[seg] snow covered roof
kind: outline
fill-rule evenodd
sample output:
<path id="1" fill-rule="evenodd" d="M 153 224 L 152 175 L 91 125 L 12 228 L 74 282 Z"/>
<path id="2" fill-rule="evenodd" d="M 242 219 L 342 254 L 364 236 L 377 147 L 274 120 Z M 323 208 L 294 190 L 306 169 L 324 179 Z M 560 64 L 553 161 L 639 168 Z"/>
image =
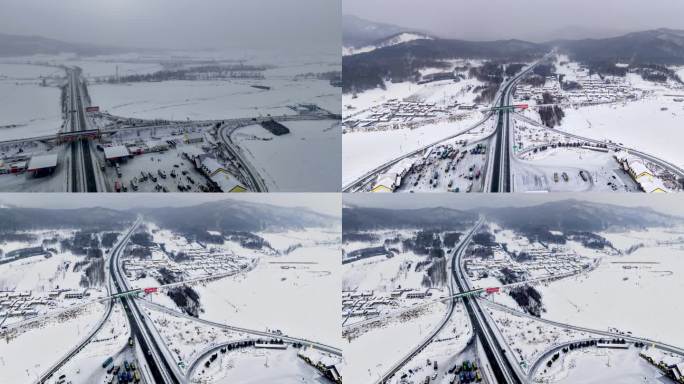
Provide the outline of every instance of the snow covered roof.
<path id="1" fill-rule="evenodd" d="M 396 175 L 394 176 L 399 175 L 403 176 L 408 169 L 413 165 L 413 160 L 411 159 L 404 159 L 391 167 L 389 171 L 385 174 L 389 175 L 393 174 Z"/>
<path id="2" fill-rule="evenodd" d="M 120 146 L 105 147 L 104 150 L 105 158 L 109 160 L 110 159 L 116 159 L 118 158 L 130 156 L 130 155 L 129 151 L 127 147 L 123 145 L 118 145 Z"/>
<path id="3" fill-rule="evenodd" d="M 648 193 L 659 192 L 667 192 L 667 190 L 663 183 L 659 178 L 651 177 L 641 177 L 638 181 L 644 191 Z"/>
<path id="4" fill-rule="evenodd" d="M 635 177 L 639 178 L 639 176 L 645 174 L 649 175 L 653 174 L 651 172 L 641 161 L 637 160 L 629 160 L 629 165 L 631 169 L 635 176 Z"/>
<path id="5" fill-rule="evenodd" d="M 58 154 L 50 154 L 46 155 L 33 156 L 30 160 L 28 170 L 31 171 L 48 168 L 53 168 L 57 166 Z"/>
<path id="6" fill-rule="evenodd" d="M 202 160 L 202 164 L 206 169 L 206 170 L 209 175 L 213 175 L 216 172 L 225 168 L 216 160 L 213 158 L 207 157 Z"/>
<path id="7" fill-rule="evenodd" d="M 377 182 L 373 188 L 373 191 L 378 192 L 385 191 L 390 192 L 394 190 L 395 186 L 396 178 L 396 174 L 386 174 L 379 178 Z M 388 190 L 382 189 L 377 187 L 384 187 Z"/>
<path id="8" fill-rule="evenodd" d="M 246 190 L 239 182 L 236 178 L 229 174 L 225 172 L 218 172 L 210 177 L 212 181 L 216 183 L 220 189 L 224 192 L 246 192 Z"/>

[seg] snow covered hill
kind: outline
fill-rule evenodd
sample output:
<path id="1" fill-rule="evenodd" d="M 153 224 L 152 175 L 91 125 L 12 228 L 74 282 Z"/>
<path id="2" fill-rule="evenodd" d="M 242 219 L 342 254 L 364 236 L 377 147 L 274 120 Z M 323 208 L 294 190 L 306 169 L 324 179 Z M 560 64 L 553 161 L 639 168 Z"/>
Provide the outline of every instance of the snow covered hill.
<path id="1" fill-rule="evenodd" d="M 375 43 L 358 48 L 350 47 L 343 47 L 343 56 L 347 56 L 369 52 L 379 49 L 417 40 L 433 40 L 433 38 L 427 34 L 408 32 L 402 32 L 381 40 Z"/>

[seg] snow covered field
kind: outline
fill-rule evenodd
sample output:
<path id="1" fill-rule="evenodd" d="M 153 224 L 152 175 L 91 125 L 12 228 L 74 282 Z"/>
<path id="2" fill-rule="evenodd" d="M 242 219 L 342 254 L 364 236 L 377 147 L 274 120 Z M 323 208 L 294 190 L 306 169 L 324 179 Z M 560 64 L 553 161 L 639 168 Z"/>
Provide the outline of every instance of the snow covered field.
<path id="1" fill-rule="evenodd" d="M 442 303 L 436 303 L 421 310 L 419 314 L 410 318 L 393 318 L 386 322 L 380 327 L 374 328 L 349 341 L 344 346 L 344 358 L 342 375 L 345 381 L 362 384 L 375 382 L 379 377 L 410 352 L 410 350 L 426 338 L 444 317 L 446 310 L 446 305 Z"/>
<path id="2" fill-rule="evenodd" d="M 255 384 L 267 383 L 298 384 L 316 384 L 327 382 L 316 369 L 310 366 L 297 356 L 297 350 L 291 347 L 286 350 L 274 350 L 247 348 L 241 350 L 233 351 L 223 354 L 219 354 L 216 362 L 208 369 L 206 374 L 195 374 L 191 382 L 196 383 L 230 384 L 234 383 Z"/>
<path id="3" fill-rule="evenodd" d="M 256 268 L 248 272 L 195 286 L 204 312 L 200 313 L 200 318 L 234 326 L 263 331 L 281 330 L 285 334 L 335 346 L 340 346 L 339 315 L 341 311 L 339 297 L 340 278 L 339 271 L 340 255 L 335 240 L 340 233 L 313 230 L 266 235 L 266 239 L 277 238 L 282 249 L 299 244 L 303 244 L 286 255 L 277 256 L 269 253 L 251 251 L 259 260 Z M 159 304 L 176 309 L 175 305 L 164 295 L 156 295 L 151 298 Z M 135 284 L 141 286 L 154 280 L 137 280 Z M 249 251 L 233 246 L 240 256 Z M 169 236 L 161 232 L 156 232 L 160 239 Z M 172 243 L 166 239 L 165 244 Z"/>
<path id="4" fill-rule="evenodd" d="M 446 314 L 447 304 L 440 302 L 436 302 L 413 311 L 406 311 L 398 315 L 387 316 L 378 322 L 359 325 L 352 324 L 364 320 L 357 317 L 346 319 L 344 333 L 347 342 L 344 347 L 344 355 L 343 374 L 344 380 L 354 383 L 372 383 L 410 352 L 417 345 L 425 339 L 443 319 Z M 348 293 L 372 293 L 372 297 L 365 299 L 371 302 L 388 300 L 391 292 L 397 289 L 424 291 L 423 279 L 426 275 L 423 270 L 415 271 L 415 265 L 419 262 L 425 260 L 425 256 L 420 256 L 409 251 L 397 253 L 391 259 L 383 256 L 372 257 L 344 264 L 342 268 L 342 291 Z M 425 351 L 421 356 L 431 356 L 443 349 L 461 349 L 465 340 L 464 316 L 455 315 L 451 326 L 446 327 L 440 338 L 445 339 L 438 345 Z M 347 253 L 363 248 L 377 245 L 378 241 L 395 238 L 409 239 L 415 236 L 416 230 L 390 231 L 372 232 L 380 239 L 369 242 L 346 242 L 343 247 Z M 401 298 L 394 299 L 390 305 L 367 306 L 371 310 L 380 311 L 381 315 L 394 313 L 421 303 L 423 299 Z M 446 287 L 439 291 L 433 290 L 433 298 L 446 294 Z M 426 360 L 416 359 L 414 365 Z"/>
<path id="5" fill-rule="evenodd" d="M 11 334 L 6 342 L 0 343 L 0 368 L 2 372 L 3 382 L 12 383 L 30 383 L 35 381 L 38 376 L 47 370 L 87 335 L 100 320 L 104 311 L 104 306 L 100 304 L 93 304 L 80 310 L 74 315 L 53 317 L 34 328 L 24 329 L 17 335 Z"/>
<path id="6" fill-rule="evenodd" d="M 628 147 L 643 151 L 671 162 L 679 166 L 684 166 L 684 156 L 678 144 L 680 140 L 673 140 L 678 134 L 684 114 L 684 104 L 673 101 L 673 98 L 660 95 L 652 95 L 644 99 L 623 104 L 589 106 L 576 109 L 565 108 L 565 117 L 559 129 L 571 133 L 599 140 L 606 139 L 623 144 Z"/>
<path id="7" fill-rule="evenodd" d="M 117 303 L 114 307 L 109 319 L 103 326 L 101 330 L 86 347 L 64 365 L 57 375 L 65 374 L 73 384 L 90 384 L 96 382 L 102 382 L 111 377 L 102 366 L 103 362 L 110 356 L 114 359 L 113 365 L 122 365 L 124 360 L 130 362 L 134 360 L 132 351 L 127 347 L 129 332 L 127 319 L 121 304 Z"/>
<path id="8" fill-rule="evenodd" d="M 375 122 L 383 124 L 396 125 L 399 129 L 370 126 L 366 128 L 357 127 L 343 134 L 342 142 L 343 152 L 343 185 L 347 184 L 374 168 L 401 155 L 459 132 L 473 125 L 483 117 L 482 112 L 461 110 L 453 106 L 457 104 L 472 104 L 479 93 L 472 91 L 483 83 L 474 78 L 466 78 L 459 81 L 445 80 L 419 84 L 411 82 L 393 83 L 387 82 L 386 89 L 375 88 L 356 94 L 342 94 L 343 121 L 361 121 L 360 126 L 370 122 Z M 393 100 L 425 103 L 420 108 L 431 111 L 427 115 L 439 117 L 439 121 L 420 123 L 421 117 L 410 118 L 410 123 L 403 121 L 407 113 L 414 113 L 400 110 L 389 122 L 384 121 L 388 112 L 384 109 Z M 435 73 L 435 68 L 424 68 L 425 74 Z M 454 60 L 452 65 L 464 65 L 464 60 Z M 468 65 L 478 66 L 480 62 L 472 61 Z M 385 115 L 379 120 L 375 113 Z M 415 127 L 408 128 L 409 124 Z M 489 123 L 484 124 L 489 127 Z"/>
<path id="9" fill-rule="evenodd" d="M 327 247 L 315 247 L 298 250 L 287 256 L 276 258 L 263 258 L 255 270 L 243 276 L 215 281 L 197 289 L 206 310 L 200 317 L 236 326 L 260 330 L 274 330 L 279 329 L 285 334 L 317 341 L 336 346 L 340 345 L 339 313 L 341 312 L 339 301 L 334 299 L 339 295 L 339 253 Z M 306 266 L 293 266 L 284 270 L 281 264 L 270 264 L 269 261 L 286 262 L 309 261 L 317 264 Z"/>
<path id="10" fill-rule="evenodd" d="M 597 75 L 589 76 L 587 71 L 580 68 L 577 62 L 569 62 L 566 56 L 558 56 L 556 62 L 557 73 L 564 75 L 566 81 L 581 81 L 591 79 L 599 84 L 595 90 L 586 92 L 604 92 L 604 85 L 619 84 L 620 91 L 612 91 L 596 96 L 587 96 L 583 90 L 575 92 L 556 91 L 569 98 L 569 102 L 563 102 L 564 117 L 557 129 L 597 140 L 610 140 L 664 159 L 682 167 L 684 157 L 676 144 L 678 140 L 672 140 L 679 130 L 681 118 L 684 114 L 684 103 L 675 101 L 683 96 L 682 86 L 671 80 L 663 84 L 644 80 L 639 74 L 631 72 L 624 77 L 614 77 L 608 76 L 601 80 Z M 536 110 L 529 109 L 521 113 L 538 121 L 539 116 Z M 631 100 L 623 96 L 615 97 L 621 92 L 626 92 L 637 100 Z M 576 104 L 584 102 L 601 102 L 601 104 L 580 106 Z M 557 83 L 547 84 L 546 86 L 556 87 Z M 683 69 L 675 68 L 679 73 L 684 73 Z M 530 103 L 535 103 L 533 98 Z"/>
<path id="11" fill-rule="evenodd" d="M 307 80 L 297 81 L 276 79 L 251 81 L 243 80 L 221 81 L 175 81 L 116 84 L 93 84 L 88 87 L 94 105 L 99 105 L 101 109 L 114 115 L 147 119 L 192 120 L 208 120 L 264 116 L 269 115 L 295 114 L 288 106 L 300 103 L 315 103 L 332 110 L 335 106 L 334 100 L 340 93 L 326 82 L 319 80 Z M 254 89 L 252 85 L 271 86 L 271 90 Z"/>
<path id="12" fill-rule="evenodd" d="M 412 151 L 459 132 L 473 125 L 483 117 L 479 112 L 473 112 L 461 121 L 455 122 L 444 122 L 432 125 L 427 125 L 414 129 L 403 129 L 383 131 L 363 132 L 353 132 L 342 135 L 342 146 L 343 150 L 342 161 L 343 165 L 342 184 L 346 185 L 370 170 L 386 162 L 396 158 L 408 152 Z M 489 127 L 489 121 L 484 125 Z"/>
<path id="13" fill-rule="evenodd" d="M 540 373 L 535 376 L 534 382 L 541 383 L 571 384 L 575 383 L 600 384 L 609 382 L 616 383 L 631 383 L 658 384 L 672 382 L 663 376 L 657 369 L 642 359 L 634 349 L 622 350 L 612 349 L 587 348 L 573 351 L 566 354 L 562 354 L 558 361 L 545 373 Z"/>
<path id="14" fill-rule="evenodd" d="M 30 292 L 35 297 L 47 297 L 49 292 L 57 289 L 68 290 L 82 290 L 81 281 L 82 271 L 74 268 L 76 263 L 86 260 L 85 256 L 74 255 L 71 251 L 67 250 L 58 251 L 53 249 L 50 257 L 40 256 L 34 256 L 0 264 L 0 291 Z M 0 243 L 0 248 L 5 255 L 13 250 L 39 246 L 45 242 L 46 248 L 59 247 L 59 241 L 72 237 L 75 232 L 68 230 L 42 230 L 26 232 L 36 238 L 32 241 L 12 241 Z M 105 288 L 89 288 L 90 297 L 94 298 L 105 294 Z M 59 307 L 67 307 L 80 302 L 76 300 L 67 300 L 60 300 Z"/>
<path id="15" fill-rule="evenodd" d="M 631 254 L 618 257 L 606 257 L 598 268 L 587 274 L 550 283 L 539 288 L 543 302 L 547 310 L 542 316 L 551 320 L 592 328 L 606 330 L 610 327 L 625 332 L 631 332 L 635 336 L 654 339 L 679 346 L 684 346 L 684 334 L 680 331 L 680 320 L 684 314 L 682 306 L 664 304 L 660 301 L 653 299 L 669 292 L 682 292 L 684 288 L 684 249 L 677 245 L 673 246 L 647 244 Z M 674 239 L 682 233 L 670 234 L 670 239 Z M 651 230 L 655 236 L 664 231 Z M 640 241 L 634 238 L 632 246 Z"/>
<path id="16" fill-rule="evenodd" d="M 249 160 L 258 170 L 265 180 L 270 189 L 282 191 L 339 191 L 341 175 L 340 153 L 341 148 L 340 128 L 336 121 L 330 120 L 315 121 L 290 121 L 282 123 L 291 130 L 289 134 L 278 136 L 274 135 L 259 125 L 247 126 L 236 131 L 232 136 L 235 142 L 247 153 Z"/>
<path id="17" fill-rule="evenodd" d="M 401 378 L 405 373 L 409 379 L 415 379 L 419 384 L 427 375 L 432 377 L 436 374 L 437 378 L 430 382 L 435 383 L 450 384 L 454 376 L 447 371 L 457 364 L 461 363 L 463 358 L 468 355 L 467 347 L 472 339 L 473 334 L 467 314 L 461 302 L 455 304 L 454 312 L 442 331 L 435 337 L 433 342 L 429 344 L 403 367 L 392 379 L 392 383 L 402 383 Z M 437 362 L 438 368 L 434 370 L 434 365 L 427 365 L 425 361 Z"/>
<path id="18" fill-rule="evenodd" d="M 25 64 L 12 64 L 0 63 L 0 140 L 7 140 L 53 134 L 58 132 L 62 124 L 62 119 L 60 101 L 60 89 L 54 85 L 55 79 L 46 79 L 46 86 L 41 86 L 41 77 L 61 78 L 65 76 L 64 70 L 54 67 Z"/>

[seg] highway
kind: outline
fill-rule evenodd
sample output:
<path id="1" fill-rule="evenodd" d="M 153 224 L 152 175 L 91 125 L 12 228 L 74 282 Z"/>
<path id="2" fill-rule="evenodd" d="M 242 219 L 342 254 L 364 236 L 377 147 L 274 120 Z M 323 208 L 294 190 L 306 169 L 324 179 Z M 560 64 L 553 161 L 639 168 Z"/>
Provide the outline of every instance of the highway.
<path id="1" fill-rule="evenodd" d="M 501 96 L 498 101 L 500 109 L 498 112 L 498 117 L 496 131 L 493 148 L 495 150 L 492 161 L 492 166 L 488 168 L 488 172 L 486 178 L 488 186 L 487 191 L 492 192 L 512 192 L 511 175 L 511 150 L 512 142 L 511 137 L 514 133 L 511 127 L 511 123 L 510 108 L 504 108 L 511 105 L 512 99 L 512 92 L 518 82 L 538 65 L 546 56 L 525 68 L 504 84 Z"/>
<path id="2" fill-rule="evenodd" d="M 502 129 L 504 120 L 503 118 L 504 114 L 508 117 L 508 111 L 499 110 L 497 111 L 492 108 L 486 108 L 480 111 L 486 114 L 478 122 L 453 134 L 421 147 L 382 164 L 379 166 L 367 172 L 353 181 L 343 186 L 343 192 L 357 192 L 361 191 L 372 182 L 376 179 L 378 175 L 386 171 L 396 164 L 403 160 L 417 155 L 432 147 L 439 145 L 449 140 L 453 139 L 486 123 L 492 116 L 497 115 L 497 128 L 494 133 L 497 137 L 496 142 L 501 143 L 509 142 L 506 132 Z M 510 105 L 510 98 L 512 87 L 515 84 L 526 74 L 534 68 L 542 59 L 527 67 L 510 80 L 502 84 L 492 105 L 500 107 Z M 499 139 L 499 136 L 506 135 L 503 139 Z M 500 158 L 494 162 L 501 162 L 501 156 Z"/>
<path id="3" fill-rule="evenodd" d="M 97 165 L 97 160 L 91 152 L 92 146 L 90 140 L 76 140 L 68 143 L 69 153 L 69 171 L 67 175 L 69 192 L 91 192 L 106 191 L 104 184 L 104 180 Z M 82 87 L 86 86 L 81 80 L 81 69 L 77 67 L 67 70 L 69 81 L 68 87 L 69 129 L 69 133 L 74 133 L 89 130 L 86 118 L 82 93 Z"/>
<path id="4" fill-rule="evenodd" d="M 85 83 L 82 79 L 82 70 L 78 67 L 65 68 L 67 75 L 66 96 L 67 123 L 62 133 L 34 137 L 4 140 L 0 140 L 0 146 L 10 146 L 36 142 L 53 143 L 58 145 L 68 140 L 66 157 L 67 171 L 66 190 L 70 192 L 106 192 L 109 188 L 97 157 L 93 152 L 91 136 L 96 133 L 97 137 L 114 134 L 121 131 L 136 131 L 144 129 L 201 127 L 206 128 L 221 124 L 216 134 L 222 149 L 236 164 L 243 182 L 254 192 L 268 192 L 268 186 L 257 170 L 247 159 L 239 145 L 234 143 L 231 136 L 237 129 L 267 120 L 285 121 L 328 120 L 339 120 L 340 116 L 321 109 L 317 112 L 308 114 L 284 115 L 253 118 L 243 118 L 191 121 L 166 121 L 134 119 L 134 124 L 123 126 L 112 124 L 103 129 L 90 130 L 84 107 L 90 106 Z M 113 119 L 124 120 L 128 118 L 100 113 L 100 116 L 107 116 Z"/>
<path id="5" fill-rule="evenodd" d="M 511 362 L 505 352 L 504 346 L 499 340 L 491 326 L 488 318 L 484 313 L 481 308 L 477 298 L 464 297 L 463 301 L 469 316 L 474 331 L 481 343 L 487 360 L 492 372 L 498 383 L 526 383 L 527 381 L 525 376 L 515 362 Z M 465 270 L 463 262 L 463 256 L 474 233 L 481 226 L 484 221 L 484 217 L 481 217 L 477 225 L 469 235 L 465 244 L 455 255 L 455 257 L 452 261 L 452 272 L 459 290 L 463 292 L 471 289 L 470 284 L 465 274 Z"/>
<path id="6" fill-rule="evenodd" d="M 246 126 L 256 124 L 262 118 L 255 120 L 250 118 L 236 118 L 232 119 L 206 120 L 184 121 L 164 121 L 136 119 L 136 125 L 120 125 L 112 124 L 95 131 L 102 135 L 110 135 L 119 132 L 145 130 L 168 129 L 187 129 L 200 127 L 203 128 L 208 128 L 217 124 L 236 125 Z M 14 139 L 0 140 L 0 145 L 6 145 L 21 144 L 33 142 L 55 142 L 67 136 L 71 135 L 71 127 L 69 131 L 52 134 Z M 268 117 L 278 121 L 294 121 L 325 120 L 332 118 L 324 115 L 279 115 L 279 116 Z M 101 112 L 93 112 L 93 116 L 107 116 L 113 119 L 115 116 Z M 116 117 L 123 120 L 128 119 L 124 117 Z"/>
<path id="7" fill-rule="evenodd" d="M 146 315 L 142 312 L 137 301 L 137 295 L 143 292 L 143 289 L 132 289 L 127 282 L 120 259 L 132 235 L 143 220 L 139 217 L 131 227 L 118 242 L 112 250 L 109 257 L 106 272 L 109 277 L 107 287 L 110 293 L 107 297 L 95 299 L 79 305 L 54 312 L 40 318 L 52 317 L 90 305 L 96 302 L 105 302 L 107 306 L 105 313 L 96 326 L 88 335 L 42 375 L 36 383 L 45 383 L 88 344 L 102 328 L 109 318 L 116 300 L 120 300 L 130 325 L 130 335 L 138 344 L 144 355 L 145 361 L 141 361 L 141 371 L 148 371 L 154 383 L 186 383 L 185 375 L 181 373 L 178 367 L 163 343 L 158 334 L 148 322 Z M 306 339 L 228 325 L 192 317 L 162 306 L 147 302 L 141 303 L 172 315 L 226 330 L 252 335 L 255 339 L 260 337 L 269 338 L 278 338 L 290 343 L 299 343 L 341 357 L 342 353 L 341 349 L 328 345 Z M 216 274 L 190 280 L 153 287 L 160 290 L 171 288 L 180 285 L 212 280 L 228 276 L 245 270 Z M 32 317 L 31 321 L 39 320 Z"/>
<path id="8" fill-rule="evenodd" d="M 96 326 L 80 343 L 73 348 L 62 358 L 41 375 L 36 382 L 41 384 L 46 382 L 48 380 L 56 373 L 72 358 L 84 348 L 102 328 L 109 318 L 113 308 L 113 303 L 111 299 L 105 300 L 106 306 L 105 313 Z M 128 231 L 112 250 L 110 254 L 110 259 L 121 253 L 126 246 L 133 232 L 139 224 L 137 221 Z M 105 285 L 109 291 L 112 282 L 110 276 L 110 284 Z"/>
<path id="9" fill-rule="evenodd" d="M 431 343 L 434 338 L 442 331 L 452 316 L 453 315 L 455 298 L 452 295 L 454 288 L 455 275 L 448 275 L 449 282 L 448 287 L 451 299 L 448 302 L 448 307 L 446 312 L 440 323 L 436 326 L 422 342 L 415 347 L 405 356 L 388 370 L 375 384 L 385 383 L 395 375 L 404 366 L 417 355 L 427 346 Z M 459 240 L 459 244 L 453 250 L 449 258 L 453 263 L 455 259 L 459 257 L 458 255 L 464 253 L 472 237 L 483 221 L 482 217 L 472 229 Z M 461 296 L 465 302 L 467 296 Z M 462 290 L 460 292 L 466 292 Z M 480 290 L 475 290 L 479 292 Z M 410 309 L 415 309 L 415 307 Z"/>
<path id="10" fill-rule="evenodd" d="M 173 362 L 169 362 L 149 328 L 135 300 L 125 295 L 121 295 L 119 298 L 126 313 L 130 327 L 132 336 L 139 345 L 146 359 L 146 364 L 153 378 L 155 383 L 183 383 L 184 381 L 178 372 L 177 367 Z M 114 253 L 110 259 L 110 273 L 112 273 L 115 292 L 119 293 L 130 291 L 129 287 L 122 269 L 120 261 L 121 252 Z M 135 229 L 141 223 L 141 217 L 136 223 Z"/>

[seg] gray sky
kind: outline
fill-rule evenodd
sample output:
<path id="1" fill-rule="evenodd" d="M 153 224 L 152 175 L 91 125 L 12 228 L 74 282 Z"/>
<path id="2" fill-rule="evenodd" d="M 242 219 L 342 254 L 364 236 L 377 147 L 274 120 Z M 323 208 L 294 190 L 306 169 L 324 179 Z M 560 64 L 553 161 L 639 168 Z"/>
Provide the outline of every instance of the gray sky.
<path id="1" fill-rule="evenodd" d="M 584 36 L 587 32 L 604 36 L 627 32 L 666 27 L 684 30 L 684 1 L 679 0 L 462 0 L 343 0 L 343 14 L 350 14 L 375 21 L 391 23 L 406 27 L 424 30 L 446 37 L 480 40 L 511 38 L 519 38 L 534 41 L 542 41 L 559 37 L 557 32 L 567 28 L 574 28 L 575 32 L 565 34 L 577 34 L 577 28 Z"/>
<path id="2" fill-rule="evenodd" d="M 390 195 L 380 194 L 346 194 L 343 198 L 343 204 L 367 207 L 394 208 L 406 208 L 445 207 L 464 210 L 479 207 L 527 206 L 543 204 L 547 202 L 571 199 L 632 207 L 649 207 L 660 212 L 684 217 L 684 195 L 676 194 L 605 193 L 572 193 L 528 194 L 519 193 L 511 194 L 443 194 L 394 194 Z"/>
<path id="3" fill-rule="evenodd" d="M 0 198 L 0 204 L 4 204 L 22 207 L 43 208 L 77 208 L 98 206 L 107 208 L 122 209 L 137 207 L 191 206 L 207 202 L 225 200 L 242 200 L 254 203 L 262 203 L 287 207 L 306 207 L 317 212 L 337 217 L 341 217 L 341 198 L 339 194 L 327 193 L 274 193 L 262 194 L 252 193 L 226 196 L 225 194 L 180 194 L 176 193 L 164 194 L 145 193 L 135 194 L 116 194 L 112 193 L 94 194 L 35 193 L 1 193 Z"/>
<path id="4" fill-rule="evenodd" d="M 299 41 L 299 45 L 340 45 L 340 0 L 104 0 L 0 0 L 0 33 L 44 36 L 66 41 L 147 48 L 151 47 L 193 49 L 209 47 L 262 46 L 269 48 L 292 44 L 292 41 Z"/>

